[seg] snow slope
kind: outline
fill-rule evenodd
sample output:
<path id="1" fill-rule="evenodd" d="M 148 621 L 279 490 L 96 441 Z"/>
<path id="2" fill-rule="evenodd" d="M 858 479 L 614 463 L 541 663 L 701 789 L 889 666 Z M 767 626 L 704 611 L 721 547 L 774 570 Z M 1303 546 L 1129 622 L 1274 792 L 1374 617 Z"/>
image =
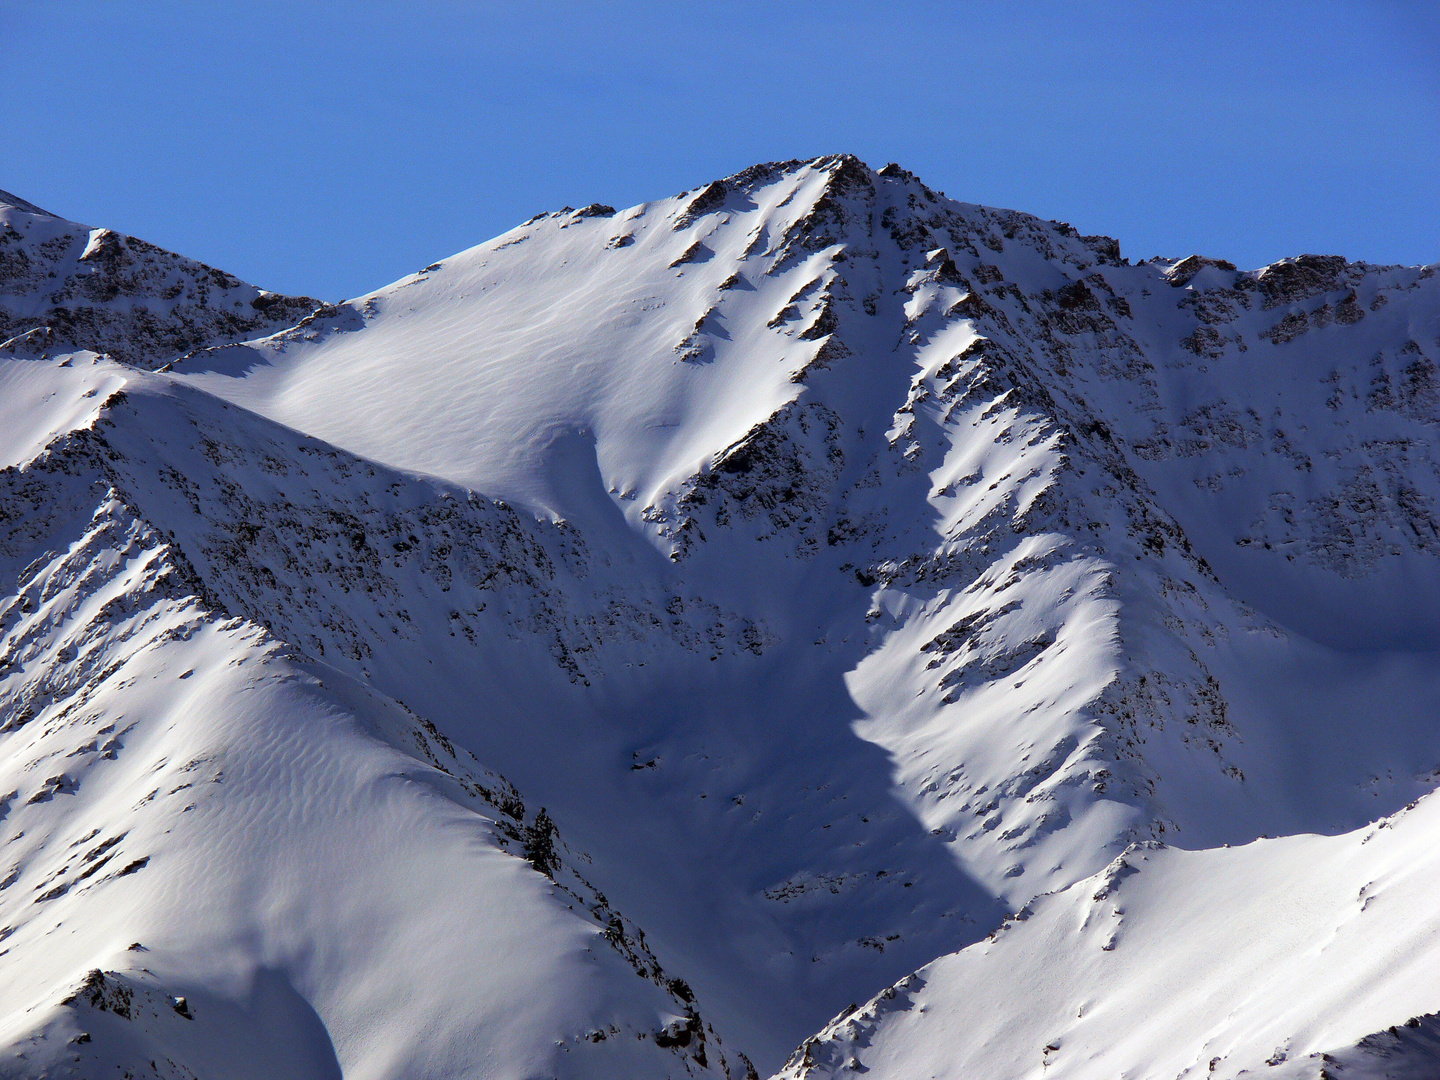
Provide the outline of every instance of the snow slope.
<path id="1" fill-rule="evenodd" d="M 303 660 L 256 623 L 218 607 L 174 544 L 139 518 L 115 482 L 104 439 L 93 426 L 60 438 L 26 469 L 0 473 L 5 570 L 17 585 L 0 607 L 4 732 L 0 793 L 0 953 L 9 976 L 0 985 L 0 1042 L 9 1054 L 4 1075 L 305 1076 L 453 1076 L 491 1069 L 503 1075 L 726 1075 L 727 1058 L 697 1013 L 690 989 L 660 968 L 639 935 L 575 869 L 584 863 L 557 838 L 550 818 L 421 718 L 330 667 Z M 145 392 L 146 379 L 88 353 L 71 358 L 132 384 L 109 401 Z"/>
<path id="2" fill-rule="evenodd" d="M 1324 973 L 1329 957 L 1295 956 L 1264 920 L 1292 882 L 1350 879 L 1357 832 L 1431 791 L 1440 769 L 1435 440 L 1440 274 L 1308 255 L 1251 273 L 1201 257 L 1129 265 L 1114 241 L 1027 216 L 947 200 L 903 170 L 834 157 L 766 165 L 654 204 L 551 213 L 379 291 L 237 345 L 233 326 L 144 361 L 155 375 L 27 337 L 0 366 L 10 495 L 0 515 L 33 550 L 51 552 L 109 497 L 158 538 L 210 620 L 235 620 L 282 651 L 263 660 L 321 682 L 350 729 L 434 779 L 436 744 L 506 776 L 571 844 L 559 861 L 572 894 L 633 920 L 603 972 L 524 983 L 537 1011 L 504 1036 L 486 1011 L 408 1043 L 423 1065 L 401 1064 L 336 1036 L 358 1023 L 332 996 L 368 977 L 287 959 L 279 970 L 328 1035 L 344 1072 L 407 1075 L 485 1067 L 495 1075 L 610 1075 L 610 1043 L 574 1044 L 605 1001 L 636 1058 L 621 1070 L 774 1070 L 804 1041 L 790 1071 L 843 1069 L 850 1056 L 884 1075 L 1010 1075 L 1045 1067 L 1046 1032 L 1094 966 L 1038 995 L 1053 960 L 1090 943 L 1064 916 L 1122 854 L 1141 870 L 1121 883 L 1157 944 L 1107 950 L 1092 972 L 1127 1017 L 1170 946 L 1214 994 L 1132 1043 L 1104 1024 L 1084 1029 L 1107 1074 L 1149 1075 L 1226 1031 L 1225 1068 L 1255 1068 L 1252 1037 L 1336 1054 L 1377 1033 L 1425 1061 L 1431 1029 L 1383 1029 L 1437 1009 L 1428 982 L 1403 977 L 1364 1007 L 1315 990 L 1310 1027 L 1272 1002 Z M 334 890 L 380 898 L 354 925 L 420 939 L 474 919 L 441 887 L 422 918 L 380 849 L 332 871 Z M 1230 1027 L 1214 1009 L 1238 969 L 1214 958 L 1214 942 L 1236 919 L 1262 927 L 1236 948 L 1287 972 Z M 496 860 L 530 883 L 529 899 L 505 902 L 518 919 L 549 919 L 575 899 L 502 850 L 538 826 L 488 805 Z M 280 778 L 300 749 L 268 746 L 240 700 L 216 690 L 212 726 L 228 724 L 227 753 L 262 756 Z M 259 1015 L 236 986 L 271 963 L 261 948 L 221 976 L 178 961 L 172 979 Z M 959 1050 L 957 1021 L 983 994 L 998 1019 L 1033 1007 L 1036 1023 Z M 871 1005 L 853 1037 L 846 1007 L 924 967 L 925 1011 Z M 576 913 L 534 934 L 563 966 L 609 917 Z M 1395 905 L 1370 921 L 1348 958 L 1383 936 L 1413 941 L 1430 908 Z M 64 526 L 36 482 L 57 469 L 91 492 Z M 345 787 L 366 768 L 321 739 L 312 772 Z M 203 904 L 217 926 L 265 924 L 269 902 L 227 908 L 224 889 Z M 525 977 L 510 960 L 461 982 L 482 1002 Z M 290 934 L 297 952 L 324 954 L 345 931 L 313 922 Z M 437 840 L 412 873 L 449 873 L 472 857 Z M 1230 882 L 1207 923 L 1184 909 L 1210 875 Z M 417 979 L 427 953 L 397 944 L 377 962 Z M 392 820 L 367 809 L 358 833 L 406 849 Z M 267 821 L 283 812 L 278 778 L 248 813 Z M 296 887 L 296 917 L 331 906 L 322 891 Z M 235 856 L 235 874 L 267 876 L 265 850 Z M 1034 916 L 979 945 L 1006 913 L 1033 903 Z M 172 856 L 194 876 L 207 862 L 200 840 Z M 268 715 L 304 718 L 310 706 L 287 696 Z M 71 969 L 49 965 L 45 987 L 78 986 Z M 66 672 L 76 659 L 54 653 L 39 666 Z"/>
<path id="3" fill-rule="evenodd" d="M 1229 849 L 1186 851 L 1157 845 L 1134 846 L 1099 875 L 1036 901 L 990 939 L 934 962 L 833 1023 L 798 1050 L 782 1077 L 1077 1077 L 1428 1077 L 1436 1075 L 1439 915 L 1433 902 L 1440 803 L 1433 795 L 1401 813 L 1341 836 L 1296 835 Z"/>

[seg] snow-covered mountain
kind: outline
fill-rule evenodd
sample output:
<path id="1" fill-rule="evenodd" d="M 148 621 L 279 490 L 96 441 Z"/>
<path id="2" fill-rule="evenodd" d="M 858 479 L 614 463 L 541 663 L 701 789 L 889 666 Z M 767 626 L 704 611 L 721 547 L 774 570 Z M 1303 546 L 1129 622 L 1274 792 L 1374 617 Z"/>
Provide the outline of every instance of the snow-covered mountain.
<path id="1" fill-rule="evenodd" d="M 244 283 L 227 273 L 104 228 L 93 229 L 63 219 L 7 192 L 0 191 L 0 343 L 0 349 L 22 345 L 25 352 L 63 353 L 83 349 L 104 353 L 135 366 L 155 366 L 196 348 L 226 340 L 238 340 L 287 328 L 326 306 L 313 299 L 274 294 Z"/>
<path id="2" fill-rule="evenodd" d="M 949 201 L 900 168 L 834 158 L 766 165 L 657 203 L 553 212 L 370 295 L 334 307 L 266 295 L 185 259 L 53 217 L 6 196 L 0 536 L 0 710 L 0 971 L 0 1033 L 10 1074 L 390 1076 L 838 1076 L 1215 1075 L 1432 1075 L 1439 1011 L 1427 840 L 1440 758 L 1440 472 L 1440 273 L 1306 255 L 1252 272 L 1203 256 L 1129 264 L 1114 241 L 1025 215 Z"/>

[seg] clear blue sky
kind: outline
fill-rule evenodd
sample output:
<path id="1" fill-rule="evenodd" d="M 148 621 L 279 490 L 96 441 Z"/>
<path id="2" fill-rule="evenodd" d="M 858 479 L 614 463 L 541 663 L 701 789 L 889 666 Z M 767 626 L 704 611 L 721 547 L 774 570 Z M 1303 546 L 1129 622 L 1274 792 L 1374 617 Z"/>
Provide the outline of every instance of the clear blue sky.
<path id="1" fill-rule="evenodd" d="M 955 198 L 1021 209 L 1118 237 L 1130 257 L 1200 251 L 1253 266 L 1311 250 L 1380 262 L 1440 262 L 1440 5 L 1436 0 L 1072 2 L 785 2 L 383 3 L 0 0 L 0 39 L 6 47 L 0 186 L 71 218 L 132 233 L 235 272 L 263 287 L 336 299 L 367 291 L 500 232 L 541 210 L 600 201 L 620 206 L 676 193 L 760 161 L 851 151 L 878 167 L 893 159 Z"/>

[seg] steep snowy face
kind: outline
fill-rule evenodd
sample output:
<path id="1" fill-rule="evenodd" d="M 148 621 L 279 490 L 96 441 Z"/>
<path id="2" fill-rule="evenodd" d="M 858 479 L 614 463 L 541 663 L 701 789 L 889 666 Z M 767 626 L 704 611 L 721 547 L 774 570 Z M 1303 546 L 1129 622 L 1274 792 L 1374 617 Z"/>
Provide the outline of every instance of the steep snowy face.
<path id="1" fill-rule="evenodd" d="M 127 395 L 164 397 L 163 389 L 89 353 L 67 358 L 131 383 L 111 397 L 98 425 L 60 434 L 28 467 L 0 470 L 0 569 L 9 585 L 0 601 L 0 1026 L 0 1070 L 8 1076 L 458 1076 L 489 1068 L 505 1076 L 753 1076 L 743 1055 L 727 1055 L 685 981 L 665 971 L 632 924 L 579 872 L 587 860 L 561 840 L 551 817 L 412 711 L 336 671 L 307 660 L 255 622 L 227 612 L 173 541 L 146 522 L 123 492 L 122 459 L 104 435 L 124 426 Z M 175 469 L 138 478 L 153 490 L 184 480 Z M 149 412 L 145 419 L 184 438 L 181 418 Z M 51 362 L 10 360 L 53 371 L 59 389 L 71 375 Z M 301 467 L 305 453 L 291 443 L 286 460 Z M 247 483 L 243 469 L 230 469 L 231 484 Z"/>
<path id="2" fill-rule="evenodd" d="M 164 250 L 136 238 L 67 221 L 0 190 L 0 343 L 25 337 L 24 352 L 58 354 L 82 348 L 105 353 L 127 363 L 153 368 L 195 348 L 272 332 L 296 324 L 324 305 L 310 298 L 285 296 L 260 290 L 224 272 Z"/>
<path id="3" fill-rule="evenodd" d="M 619 212 L 599 205 L 545 216 L 289 333 L 190 357 L 178 378 L 385 466 L 501 496 L 584 541 L 583 570 L 548 603 L 591 610 L 545 623 L 550 676 L 475 637 L 486 666 L 457 657 L 444 690 L 416 676 L 436 660 L 392 640 L 383 610 L 343 622 L 257 601 L 281 637 L 304 641 L 425 712 L 545 800 L 600 858 L 597 879 L 680 957 L 744 1045 L 772 1048 L 819 1010 L 919 952 L 974 938 L 994 919 L 985 894 L 1016 904 L 1100 870 L 1131 841 L 1175 837 L 1187 846 L 1246 841 L 1262 833 L 1352 828 L 1428 790 L 1440 753 L 1428 612 L 1407 601 L 1437 580 L 1428 514 L 1436 491 L 1423 372 L 1434 349 L 1435 275 L 1306 257 L 1250 274 L 1204 259 L 1126 265 L 1115 242 L 1024 215 L 950 202 L 895 166 L 876 172 L 846 157 L 757 167 L 689 194 Z M 508 699 L 503 735 L 466 718 L 471 694 Z M 1405 404 L 1360 394 L 1378 355 Z M 1267 509 L 1291 499 L 1290 543 L 1264 533 Z M 1354 621 L 1327 620 L 1327 595 L 1368 597 Z M 638 873 L 650 849 L 678 871 L 664 888 Z"/>
<path id="4" fill-rule="evenodd" d="M 1133 463 L 1232 591 L 1284 626 L 1342 649 L 1385 647 L 1434 650 L 1437 640 L 1435 557 L 1440 536 L 1433 427 L 1440 418 L 1440 274 L 1435 267 L 1375 267 L 1332 256 L 1303 256 L 1244 274 L 1226 262 L 1195 258 L 1088 275 L 1062 302 L 1071 323 L 1091 331 L 1077 340 L 1053 320 L 1018 320 L 1018 328 L 1050 356 L 1057 378 L 1050 380 L 1106 424 Z"/>

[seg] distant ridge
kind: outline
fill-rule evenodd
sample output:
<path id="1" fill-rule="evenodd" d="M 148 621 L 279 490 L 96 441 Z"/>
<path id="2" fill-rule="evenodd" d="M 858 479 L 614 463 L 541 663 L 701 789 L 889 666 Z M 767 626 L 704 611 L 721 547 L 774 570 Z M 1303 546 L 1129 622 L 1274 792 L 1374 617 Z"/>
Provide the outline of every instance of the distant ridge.
<path id="1" fill-rule="evenodd" d="M 7 205 L 31 213 L 44 216 L 58 218 L 59 216 L 43 209 L 30 202 L 4 190 L 0 190 L 0 205 Z"/>

